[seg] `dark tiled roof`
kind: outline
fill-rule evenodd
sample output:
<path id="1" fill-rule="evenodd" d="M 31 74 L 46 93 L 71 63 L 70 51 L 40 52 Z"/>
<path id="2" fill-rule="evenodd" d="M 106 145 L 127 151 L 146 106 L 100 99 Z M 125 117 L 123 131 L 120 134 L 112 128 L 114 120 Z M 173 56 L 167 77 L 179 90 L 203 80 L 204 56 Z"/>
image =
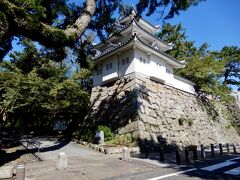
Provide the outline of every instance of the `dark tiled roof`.
<path id="1" fill-rule="evenodd" d="M 135 34 L 132 36 L 127 40 L 117 46 L 112 48 L 112 49 L 107 50 L 109 51 L 103 51 L 103 53 L 102 53 L 98 56 L 95 58 L 93 59 L 96 60 L 101 57 L 105 55 L 110 53 L 111 52 L 112 52 L 117 49 L 127 44 L 132 40 L 134 39 L 135 36 L 136 38 L 136 34 Z"/>
<path id="2" fill-rule="evenodd" d="M 150 33 L 139 25 L 137 21 L 134 19 L 132 19 L 129 23 L 120 29 L 117 33 L 121 33 L 122 31 L 126 29 L 134 22 L 136 23 L 137 27 L 138 27 L 146 33 L 155 38 L 167 46 L 171 47 L 169 46 L 171 45 L 169 45 L 163 41 L 159 38 Z M 109 37 L 104 40 L 107 40 L 109 39 L 114 36 L 109 36 Z M 99 43 L 94 46 L 97 46 L 101 44 L 102 42 Z M 105 50 L 104 48 L 103 52 Z"/>
<path id="3" fill-rule="evenodd" d="M 99 58 L 112 52 L 123 46 L 128 44 L 130 42 L 136 37 L 139 42 L 155 51 L 161 54 L 162 54 L 170 59 L 175 62 L 181 65 L 184 65 L 172 57 L 165 53 L 156 49 L 142 41 L 135 33 L 133 36 L 132 36 L 127 40 L 115 47 L 109 50 L 104 52 L 97 57 L 93 59 L 95 60 L 99 59 Z"/>
<path id="4" fill-rule="evenodd" d="M 148 44 L 147 44 L 141 40 L 138 36 L 135 37 L 143 44 L 156 51 L 159 53 L 160 53 L 166 56 L 177 63 L 182 64 L 180 65 L 184 65 L 178 61 L 174 58 L 165 53 L 154 48 Z"/>
<path id="5" fill-rule="evenodd" d="M 151 36 L 157 39 L 161 42 L 167 46 L 171 46 L 169 45 L 163 41 L 159 38 L 150 33 L 139 25 L 137 21 L 134 19 L 134 21 L 139 28 Z"/>
<path id="6" fill-rule="evenodd" d="M 117 33 L 121 33 L 122 31 L 126 29 L 132 24 L 133 20 L 131 20 L 128 24 L 121 28 Z M 112 38 L 114 34 L 111 35 L 105 39 L 105 41 L 111 38 L 111 36 Z M 103 42 L 101 42 L 95 45 L 93 46 L 97 46 L 101 44 Z"/>

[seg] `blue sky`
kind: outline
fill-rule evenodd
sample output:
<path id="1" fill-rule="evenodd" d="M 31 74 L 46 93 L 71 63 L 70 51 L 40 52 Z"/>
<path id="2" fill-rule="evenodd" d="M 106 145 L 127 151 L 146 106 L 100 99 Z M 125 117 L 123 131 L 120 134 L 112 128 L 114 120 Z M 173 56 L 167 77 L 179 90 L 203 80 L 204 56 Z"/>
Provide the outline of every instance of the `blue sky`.
<path id="1" fill-rule="evenodd" d="M 240 46 L 240 0 L 207 0 L 204 2 L 202 2 L 195 6 L 190 7 L 187 11 L 181 11 L 180 15 L 176 16 L 172 19 L 165 21 L 171 24 L 175 24 L 182 23 L 184 28 L 186 29 L 186 34 L 189 40 L 195 41 L 196 45 L 199 46 L 205 42 L 206 42 L 210 45 L 210 49 L 215 50 L 219 50 L 225 46 L 232 46 L 230 45 Z M 145 19 L 156 25 L 159 24 L 159 14 L 155 13 L 149 17 L 144 16 Z M 136 4 L 137 0 L 124 0 L 130 4 Z"/>

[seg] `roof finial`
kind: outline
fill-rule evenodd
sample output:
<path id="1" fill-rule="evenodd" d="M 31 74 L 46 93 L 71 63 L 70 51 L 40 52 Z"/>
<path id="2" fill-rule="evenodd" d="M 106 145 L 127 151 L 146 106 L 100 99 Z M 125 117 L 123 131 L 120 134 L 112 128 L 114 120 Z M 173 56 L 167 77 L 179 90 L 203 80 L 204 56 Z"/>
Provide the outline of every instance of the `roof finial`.
<path id="1" fill-rule="evenodd" d="M 138 15 L 137 14 L 133 4 L 132 2 L 131 9 L 131 13 L 130 14 L 134 16 Z"/>

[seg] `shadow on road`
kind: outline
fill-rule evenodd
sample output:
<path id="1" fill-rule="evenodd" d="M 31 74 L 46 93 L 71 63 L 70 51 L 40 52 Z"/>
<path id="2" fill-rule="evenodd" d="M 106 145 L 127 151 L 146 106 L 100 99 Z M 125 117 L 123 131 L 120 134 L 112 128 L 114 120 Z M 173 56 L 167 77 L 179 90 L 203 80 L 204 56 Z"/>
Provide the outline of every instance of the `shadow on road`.
<path id="1" fill-rule="evenodd" d="M 22 143 L 23 142 L 27 140 L 19 133 L 9 134 L 10 133 L 1 132 L 0 135 L 1 135 L 0 144 L 0 166 L 1 166 L 12 161 L 16 160 L 22 156 L 22 155 L 29 154 L 37 153 L 38 152 L 38 148 L 34 147 L 32 148 L 26 149 L 26 146 L 23 146 Z M 70 139 L 68 138 L 60 138 L 56 140 L 56 138 L 46 137 L 33 137 L 27 139 L 38 139 L 52 141 L 50 140 L 55 140 L 55 143 L 52 145 L 45 147 L 41 148 L 41 145 L 40 148 L 40 152 L 45 152 L 54 151 L 59 149 L 67 145 L 70 141 Z"/>

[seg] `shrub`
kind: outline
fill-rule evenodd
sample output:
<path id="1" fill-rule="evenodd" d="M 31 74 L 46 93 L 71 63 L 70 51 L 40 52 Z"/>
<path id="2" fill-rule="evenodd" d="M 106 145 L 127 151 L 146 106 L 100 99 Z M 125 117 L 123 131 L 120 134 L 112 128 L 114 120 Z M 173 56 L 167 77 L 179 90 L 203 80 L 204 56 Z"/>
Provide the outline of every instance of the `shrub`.
<path id="1" fill-rule="evenodd" d="M 193 119 L 192 118 L 188 118 L 187 121 L 189 126 L 192 126 L 193 122 Z"/>
<path id="2" fill-rule="evenodd" d="M 178 121 L 179 121 L 179 125 L 183 125 L 184 122 L 188 123 L 189 126 L 192 126 L 193 122 L 193 119 L 191 117 L 187 118 L 183 117 L 180 117 Z"/>
<path id="3" fill-rule="evenodd" d="M 226 129 L 229 129 L 233 127 L 232 124 L 228 124 L 226 127 Z"/>
<path id="4" fill-rule="evenodd" d="M 93 142 L 94 136 L 94 134 L 91 130 L 87 129 L 81 129 L 77 130 L 77 131 L 73 133 L 73 137 L 79 140 L 81 140 L 89 142 Z"/>
<path id="5" fill-rule="evenodd" d="M 179 125 L 183 125 L 183 124 L 185 120 L 185 118 L 184 117 L 180 117 L 178 121 L 179 121 Z"/>
<path id="6" fill-rule="evenodd" d="M 128 134 L 122 135 L 118 135 L 118 134 L 113 137 L 112 140 L 105 142 L 108 144 L 110 144 L 122 146 L 129 146 L 133 141 L 132 135 L 129 133 Z"/>
<path id="7" fill-rule="evenodd" d="M 116 138 L 115 142 L 116 140 L 116 145 L 119 145 L 124 146 L 122 145 L 127 146 L 129 146 L 133 141 L 133 139 L 130 133 L 123 135 L 116 135 L 115 140 Z"/>
<path id="8" fill-rule="evenodd" d="M 98 132 L 103 131 L 104 132 L 104 136 L 105 140 L 112 140 L 114 136 L 114 135 L 109 127 L 103 125 L 99 125 L 97 128 L 97 130 Z"/>

